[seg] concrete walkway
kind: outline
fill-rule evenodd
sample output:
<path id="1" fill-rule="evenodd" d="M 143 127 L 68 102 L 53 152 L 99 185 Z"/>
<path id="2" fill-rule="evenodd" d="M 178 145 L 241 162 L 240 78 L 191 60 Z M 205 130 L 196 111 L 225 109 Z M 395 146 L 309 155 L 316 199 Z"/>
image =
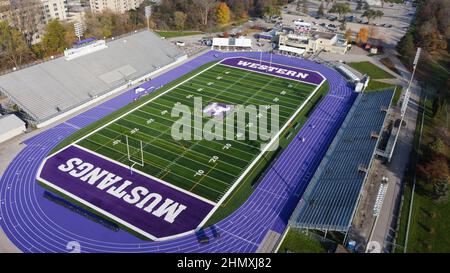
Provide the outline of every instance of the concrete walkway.
<path id="1" fill-rule="evenodd" d="M 401 189 L 403 182 L 405 170 L 409 162 L 413 144 L 416 126 L 416 121 L 419 113 L 420 103 L 420 87 L 414 84 L 411 90 L 411 97 L 408 109 L 404 120 L 406 125 L 401 129 L 396 149 L 389 165 L 384 165 L 380 171 L 383 175 L 389 179 L 388 187 L 381 210 L 380 215 L 376 218 L 369 241 L 379 243 L 382 252 L 389 252 L 392 247 L 392 243 L 395 237 L 395 232 L 402 193 Z M 409 79 L 411 74 L 401 63 L 397 58 L 393 57 L 392 59 L 405 79 Z"/>

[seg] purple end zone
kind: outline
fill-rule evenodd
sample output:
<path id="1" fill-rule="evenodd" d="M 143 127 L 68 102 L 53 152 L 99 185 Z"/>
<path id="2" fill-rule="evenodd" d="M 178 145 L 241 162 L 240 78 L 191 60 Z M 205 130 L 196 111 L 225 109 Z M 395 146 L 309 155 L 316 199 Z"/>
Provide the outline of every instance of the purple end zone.
<path id="1" fill-rule="evenodd" d="M 228 58 L 221 61 L 221 64 L 265 74 L 272 75 L 289 79 L 297 81 L 300 81 L 316 85 L 320 85 L 324 80 L 323 76 L 316 72 L 294 67 L 286 66 L 279 64 L 262 61 L 246 58 L 238 57 L 233 58 Z"/>
<path id="2" fill-rule="evenodd" d="M 55 186 L 83 200 L 87 203 L 105 211 L 148 234 L 143 235 L 150 235 L 156 238 L 164 238 L 187 232 L 195 229 L 214 207 L 213 205 L 135 172 L 131 175 L 130 170 L 74 146 L 70 146 L 49 158 L 44 164 L 38 177 Z M 149 213 L 144 209 L 153 205 L 152 209 Z M 137 207 L 142 201 L 141 208 Z M 144 202 L 147 196 L 149 201 Z M 105 189 L 99 189 L 103 185 Z"/>

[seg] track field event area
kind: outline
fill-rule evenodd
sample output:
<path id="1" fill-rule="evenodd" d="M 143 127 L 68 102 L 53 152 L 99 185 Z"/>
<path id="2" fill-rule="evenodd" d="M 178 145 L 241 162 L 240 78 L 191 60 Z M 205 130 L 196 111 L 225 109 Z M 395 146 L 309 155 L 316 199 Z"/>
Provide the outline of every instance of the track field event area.
<path id="1" fill-rule="evenodd" d="M 153 240 L 161 240 L 181 236 L 203 225 L 262 157 L 275 143 L 282 132 L 286 130 L 326 80 L 319 72 L 264 61 L 239 57 L 234 57 L 212 64 L 171 88 L 155 96 L 150 95 L 151 90 L 142 91 L 141 99 L 146 101 L 109 122 L 103 124 L 47 157 L 40 167 L 37 179 L 47 187 L 132 230 Z M 173 126 L 181 117 L 172 115 L 174 107 L 185 106 L 192 111 L 192 122 L 187 127 L 193 135 L 196 129 L 194 120 L 199 120 L 202 127 L 212 119 L 224 119 L 240 106 L 266 107 L 268 117 L 263 124 L 270 133 L 269 121 L 275 114 L 269 111 L 272 106 L 278 106 L 277 118 L 280 128 L 273 136 L 264 135 L 265 139 L 249 140 L 250 129 L 255 125 L 252 121 L 262 116 L 246 117 L 244 134 L 239 133 L 238 123 L 223 129 L 225 134 L 232 134 L 234 139 L 212 140 L 195 138 L 176 140 L 173 135 Z M 200 101 L 200 111 L 196 109 Z"/>

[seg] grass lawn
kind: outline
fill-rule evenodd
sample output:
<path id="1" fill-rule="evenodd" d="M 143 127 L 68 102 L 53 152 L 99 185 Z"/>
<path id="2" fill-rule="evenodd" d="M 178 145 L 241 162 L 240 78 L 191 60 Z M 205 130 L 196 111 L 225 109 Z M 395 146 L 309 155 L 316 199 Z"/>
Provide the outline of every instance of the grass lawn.
<path id="1" fill-rule="evenodd" d="M 348 65 L 363 74 L 367 74 L 372 79 L 392 79 L 395 77 L 390 74 L 377 66 L 367 61 L 363 61 L 365 62 L 358 62 L 348 63 Z"/>
<path id="2" fill-rule="evenodd" d="M 395 65 L 390 58 L 386 57 L 380 60 L 380 62 L 388 68 L 395 73 L 399 75 L 401 75 L 399 71 L 398 70 Z"/>
<path id="3" fill-rule="evenodd" d="M 327 253 L 327 249 L 321 242 L 314 238 L 302 232 L 295 229 L 289 229 L 289 230 L 280 247 L 277 253 L 286 253 L 290 252 L 297 253 Z"/>
<path id="4" fill-rule="evenodd" d="M 188 36 L 198 35 L 203 33 L 204 32 L 196 31 L 155 31 L 156 33 L 162 37 L 169 38 L 181 37 Z"/>

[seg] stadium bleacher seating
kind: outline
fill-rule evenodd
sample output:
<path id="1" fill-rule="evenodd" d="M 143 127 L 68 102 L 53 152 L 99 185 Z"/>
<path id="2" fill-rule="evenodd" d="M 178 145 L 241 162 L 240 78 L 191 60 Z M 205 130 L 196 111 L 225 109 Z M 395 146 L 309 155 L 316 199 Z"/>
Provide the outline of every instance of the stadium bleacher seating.
<path id="1" fill-rule="evenodd" d="M 29 115 L 32 120 L 38 124 L 79 106 L 96 98 L 126 85 L 131 81 L 138 79 L 173 63 L 185 54 L 179 51 L 175 46 L 149 31 L 142 31 L 107 43 L 107 48 L 69 61 L 62 57 L 7 74 L 0 76 L 0 90 L 4 93 L 25 112 Z"/>
<path id="2" fill-rule="evenodd" d="M 290 225 L 297 228 L 343 231 L 347 231 L 350 225 L 368 169 L 370 165 L 379 139 L 373 136 L 373 132 L 380 132 L 384 123 L 387 113 L 383 109 L 390 106 L 394 90 L 386 90 L 377 92 L 365 93 L 359 95 L 337 135 L 326 154 L 290 219 Z"/>

